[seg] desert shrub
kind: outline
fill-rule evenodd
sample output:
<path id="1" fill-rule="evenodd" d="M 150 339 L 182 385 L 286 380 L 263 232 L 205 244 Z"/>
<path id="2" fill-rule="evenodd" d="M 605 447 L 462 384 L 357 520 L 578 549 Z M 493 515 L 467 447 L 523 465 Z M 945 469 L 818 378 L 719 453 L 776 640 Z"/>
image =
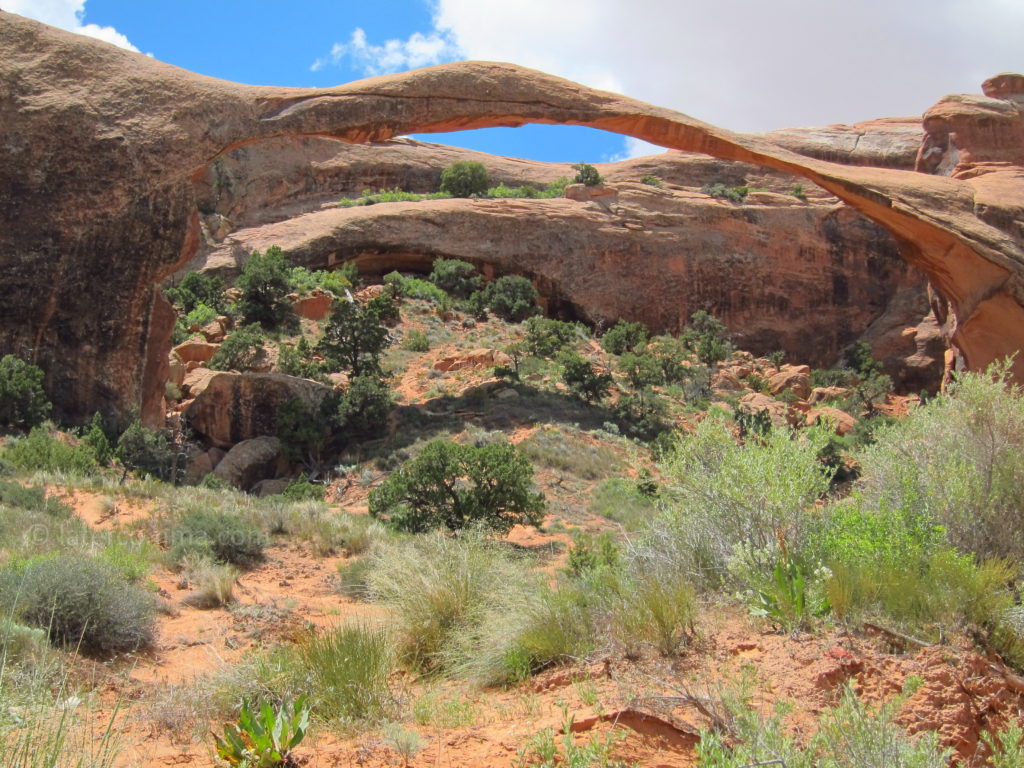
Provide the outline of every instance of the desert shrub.
<path id="1" fill-rule="evenodd" d="M 877 431 L 877 442 L 865 450 L 860 457 L 863 472 L 859 485 L 869 503 L 892 509 L 908 509 L 945 527 L 949 542 L 961 550 L 982 557 L 1009 557 L 1018 560 L 1024 553 L 1024 523 L 1018 511 L 1024 507 L 1024 397 L 1019 386 L 1008 384 L 1008 366 L 997 365 L 984 374 L 962 374 L 947 393 L 912 411 L 905 419 Z"/>
<path id="2" fill-rule="evenodd" d="M 793 196 L 805 203 L 808 199 L 802 184 L 796 184 L 791 188 L 790 192 Z"/>
<path id="3" fill-rule="evenodd" d="M 341 301 L 336 304 L 329 317 L 317 349 L 334 370 L 344 370 L 353 378 L 365 374 L 380 374 L 380 355 L 391 343 L 388 330 L 384 323 L 392 301 L 389 296 L 380 296 L 362 305 L 354 301 Z"/>
<path id="4" fill-rule="evenodd" d="M 619 319 L 601 338 L 601 345 L 609 354 L 619 355 L 646 345 L 649 337 L 649 332 L 646 326 L 638 322 L 631 322 Z"/>
<path id="5" fill-rule="evenodd" d="M 990 761 L 993 768 L 1017 768 L 1017 766 L 1024 765 L 1024 732 L 1018 724 L 1012 723 L 1004 730 L 998 733 L 988 732 L 982 733 L 982 740 L 989 749 L 991 753 Z"/>
<path id="6" fill-rule="evenodd" d="M 349 273 L 343 270 L 311 270 L 301 267 L 293 267 L 289 273 L 289 284 L 292 291 L 301 295 L 311 293 L 317 290 L 325 291 L 340 299 L 345 298 L 347 289 L 352 287 L 353 283 L 349 278 Z"/>
<path id="7" fill-rule="evenodd" d="M 22 509 L 41 511 L 56 518 L 66 518 L 71 516 L 72 509 L 53 496 L 47 497 L 44 487 L 24 487 L 18 483 L 0 480 L 0 504 Z"/>
<path id="8" fill-rule="evenodd" d="M 649 353 L 636 354 L 632 352 L 624 352 L 618 362 L 619 370 L 624 373 L 632 388 L 640 395 L 651 386 L 664 383 L 662 367 L 657 357 Z"/>
<path id="9" fill-rule="evenodd" d="M 457 161 L 442 171 L 440 187 L 441 191 L 456 197 L 465 198 L 484 195 L 490 185 L 489 175 L 483 164 L 475 161 Z"/>
<path id="10" fill-rule="evenodd" d="M 688 362 L 691 357 L 690 351 L 684 342 L 669 335 L 662 335 L 651 339 L 645 353 L 652 355 L 658 363 L 661 370 L 661 376 L 664 384 L 672 384 L 687 380 L 690 366 L 684 365 L 684 361 Z"/>
<path id="11" fill-rule="evenodd" d="M 183 574 L 193 589 L 183 600 L 187 604 L 202 609 L 209 609 L 221 607 L 230 603 L 234 600 L 233 588 L 239 574 L 233 566 L 216 562 L 204 555 L 188 555 L 183 558 L 181 565 Z"/>
<path id="12" fill-rule="evenodd" d="M 221 313 L 209 306 L 201 303 L 185 315 L 182 322 L 186 330 L 198 326 L 202 327 L 207 325 L 214 321 Z"/>
<path id="13" fill-rule="evenodd" d="M 664 184 L 660 178 L 656 176 L 652 175 L 645 175 L 640 178 L 640 183 L 648 185 L 659 188 L 663 188 Z"/>
<path id="14" fill-rule="evenodd" d="M 573 531 L 573 542 L 569 549 L 566 567 L 566 571 L 570 576 L 579 577 L 589 571 L 602 568 L 614 569 L 619 564 L 621 553 L 617 543 L 610 533 L 606 531 L 596 535 L 580 531 Z"/>
<path id="15" fill-rule="evenodd" d="M 390 687 L 389 679 L 394 661 L 394 648 L 386 631 L 380 628 L 355 624 L 345 624 L 321 633 L 310 633 L 295 648 L 297 685 L 309 691 L 316 717 L 328 722 L 347 724 L 378 721 L 395 708 L 397 700 Z"/>
<path id="16" fill-rule="evenodd" d="M 266 538 L 255 526 L 236 515 L 214 509 L 197 509 L 185 515 L 170 532 L 169 539 L 171 560 L 180 564 L 187 555 L 207 556 L 219 562 L 247 567 L 261 561 Z"/>
<path id="17" fill-rule="evenodd" d="M 127 582 L 111 567 L 94 559 L 80 556 L 64 555 L 60 557 L 48 557 L 31 562 L 20 572 L 4 573 L 1 592 L 12 613 L 25 623 L 48 630 L 52 642 L 82 649 L 87 653 L 105 656 L 119 652 L 136 650 L 152 642 L 154 606 L 153 599 L 140 588 Z"/>
<path id="18" fill-rule="evenodd" d="M 177 285 L 164 290 L 165 297 L 185 314 L 191 313 L 198 307 L 202 305 L 217 314 L 223 313 L 226 306 L 223 281 L 218 277 L 209 275 L 199 272 L 188 272 Z"/>
<path id="19" fill-rule="evenodd" d="M 733 202 L 740 203 L 744 201 L 750 190 L 747 186 L 734 186 L 730 187 L 722 183 L 705 184 L 701 189 L 701 192 L 712 197 L 726 199 Z"/>
<path id="20" fill-rule="evenodd" d="M 114 449 L 109 440 L 101 413 L 96 412 L 82 436 L 82 443 L 91 449 L 97 463 L 101 466 L 107 466 L 114 457 Z"/>
<path id="21" fill-rule="evenodd" d="M 457 259 L 438 258 L 433 263 L 432 270 L 428 279 L 441 290 L 454 297 L 462 299 L 467 298 L 474 292 L 481 288 L 482 280 L 474 266 L 467 262 Z"/>
<path id="22" fill-rule="evenodd" d="M 738 444 L 726 419 L 710 415 L 689 435 L 681 435 L 674 448 L 660 464 L 664 478 L 662 499 L 665 510 L 654 520 L 641 546 L 652 567 L 669 571 L 678 568 L 699 587 L 714 587 L 729 579 L 748 587 L 770 579 L 782 545 L 802 563 L 808 541 L 808 516 L 805 510 L 829 489 L 829 474 L 817 459 L 818 451 L 827 435 L 815 427 L 803 431 L 797 439 L 789 429 L 774 429 L 761 440 Z"/>
<path id="23" fill-rule="evenodd" d="M 414 277 L 406 277 L 395 271 L 383 276 L 384 284 L 393 290 L 396 296 L 432 302 L 439 307 L 449 307 L 451 299 L 447 292 L 433 282 Z"/>
<path id="24" fill-rule="evenodd" d="M 97 559 L 113 568 L 117 573 L 127 581 L 134 584 L 142 583 L 144 578 L 150 573 L 151 563 L 155 556 L 155 548 L 145 540 L 137 540 L 118 537 L 110 540 L 96 555 Z"/>
<path id="25" fill-rule="evenodd" d="M 246 324 L 257 323 L 267 329 L 276 328 L 294 320 L 294 311 L 287 297 L 291 290 L 290 279 L 290 265 L 282 249 L 272 245 L 264 254 L 254 251 L 244 265 L 236 284 L 241 293 L 237 306 Z"/>
<path id="26" fill-rule="evenodd" d="M 414 669 L 435 669 L 453 661 L 453 646 L 458 635 L 478 627 L 487 608 L 501 604 L 512 595 L 520 593 L 525 582 L 522 563 L 516 561 L 499 545 L 475 535 L 450 537 L 438 532 L 425 536 L 384 542 L 372 553 L 368 579 L 370 598 L 389 607 L 395 618 L 396 643 L 400 661 Z"/>
<path id="27" fill-rule="evenodd" d="M 316 414 L 301 398 L 291 398 L 283 403 L 278 410 L 276 421 L 276 433 L 286 454 L 294 461 L 306 461 L 314 465 L 319 463 L 321 453 L 329 435 L 324 415 L 333 402 L 329 394 Z"/>
<path id="28" fill-rule="evenodd" d="M 540 312 L 540 308 L 538 304 L 539 294 L 530 281 L 524 277 L 511 275 L 506 275 L 491 283 L 484 292 L 486 299 L 486 307 L 497 316 L 509 322 L 518 323 Z"/>
<path id="29" fill-rule="evenodd" d="M 621 432 L 629 437 L 646 442 L 650 442 L 671 428 L 667 420 L 667 410 L 664 399 L 649 387 L 644 387 L 631 394 L 622 395 L 613 407 L 612 412 Z"/>
<path id="30" fill-rule="evenodd" d="M 97 466 L 94 453 L 88 446 L 74 445 L 67 441 L 53 437 L 49 431 L 42 427 L 35 427 L 27 436 L 8 442 L 3 455 L 5 461 L 22 470 L 31 471 L 58 472 L 73 475 L 90 475 L 95 473 Z"/>
<path id="31" fill-rule="evenodd" d="M 694 350 L 702 363 L 707 366 L 711 366 L 727 357 L 732 352 L 732 348 L 728 341 L 728 329 L 723 323 L 705 310 L 698 310 L 692 314 L 682 337 Z"/>
<path id="32" fill-rule="evenodd" d="M 607 373 L 598 373 L 590 362 L 575 352 L 566 352 L 561 355 L 558 360 L 562 367 L 562 381 L 574 394 L 587 403 L 599 402 L 606 397 L 611 389 L 613 381 L 611 374 Z"/>
<path id="33" fill-rule="evenodd" d="M 614 453 L 604 446 L 594 445 L 579 437 L 567 434 L 559 429 L 550 428 L 537 431 L 519 444 L 519 449 L 526 458 L 538 465 L 569 472 L 583 479 L 591 480 L 603 478 L 620 469 L 620 461 Z"/>
<path id="34" fill-rule="evenodd" d="M 532 317 L 527 320 L 525 343 L 530 354 L 540 357 L 551 357 L 576 341 L 580 335 L 580 328 L 577 324 L 539 317 Z"/>
<path id="35" fill-rule="evenodd" d="M 408 332 L 402 342 L 402 349 L 414 352 L 425 352 L 430 350 L 430 339 L 424 332 L 413 329 Z"/>
<path id="36" fill-rule="evenodd" d="M 638 531 L 644 523 L 652 518 L 656 511 L 655 503 L 650 497 L 639 492 L 635 483 L 620 477 L 614 477 L 604 480 L 593 490 L 589 504 L 589 509 L 591 513 L 601 516 L 620 524 L 628 531 Z"/>
<path id="37" fill-rule="evenodd" d="M 573 183 L 589 186 L 596 186 L 602 183 L 603 180 L 596 168 L 589 164 L 583 163 L 573 164 L 572 168 L 576 171 Z"/>
<path id="38" fill-rule="evenodd" d="M 227 336 L 209 361 L 208 365 L 212 370 L 231 371 L 245 371 L 252 370 L 259 362 L 262 356 L 266 339 L 261 326 L 257 323 L 252 323 L 235 330 Z"/>
<path id="39" fill-rule="evenodd" d="M 303 501 L 324 501 L 326 490 L 323 485 L 311 483 L 305 475 L 301 475 L 298 479 L 291 482 L 285 489 L 282 495 L 285 499 L 296 502 Z"/>
<path id="40" fill-rule="evenodd" d="M 41 369 L 12 355 L 5 355 L 0 360 L 0 427 L 11 427 L 29 430 L 41 424 L 50 413 L 52 406 L 43 389 L 43 373 Z"/>
<path id="41" fill-rule="evenodd" d="M 697 611 L 696 590 L 680 573 L 662 573 L 640 572 L 622 576 L 615 588 L 605 592 L 604 600 L 613 636 L 628 655 L 637 655 L 643 646 L 654 647 L 662 656 L 674 656 L 685 646 L 693 634 Z"/>
<path id="42" fill-rule="evenodd" d="M 382 189 L 375 193 L 365 188 L 359 198 L 343 198 L 336 204 L 340 207 L 346 207 L 367 206 L 379 203 L 398 202 L 416 202 L 424 200 L 444 199 L 452 196 L 444 191 L 423 194 L 408 192 L 396 187 L 392 189 Z M 352 275 L 347 275 L 350 280 Z"/>
<path id="43" fill-rule="evenodd" d="M 293 347 L 286 344 L 280 344 L 277 365 L 279 371 L 288 375 L 324 382 L 326 379 L 324 375 L 324 364 L 313 357 L 313 351 L 308 341 L 303 335 Z"/>
<path id="44" fill-rule="evenodd" d="M 391 390 L 382 379 L 374 375 L 360 375 L 350 380 L 349 384 L 338 405 L 333 417 L 337 427 L 352 436 L 369 437 L 386 431 L 388 417 L 394 407 L 394 400 Z"/>
<path id="45" fill-rule="evenodd" d="M 427 445 L 416 458 L 406 463 L 369 495 L 369 513 L 377 518 L 384 517 L 397 529 L 409 532 L 423 532 L 443 527 L 453 531 L 476 525 L 504 534 L 516 524 L 539 525 L 543 518 L 544 496 L 530 491 L 534 472 L 528 460 L 511 444 L 502 442 L 477 447 L 460 445 L 446 440 L 435 440 Z"/>
<path id="46" fill-rule="evenodd" d="M 166 480 L 171 479 L 173 454 L 166 438 L 162 433 L 147 428 L 140 420 L 135 419 L 118 439 L 114 452 L 115 457 L 121 462 L 125 469 L 148 474 Z"/>

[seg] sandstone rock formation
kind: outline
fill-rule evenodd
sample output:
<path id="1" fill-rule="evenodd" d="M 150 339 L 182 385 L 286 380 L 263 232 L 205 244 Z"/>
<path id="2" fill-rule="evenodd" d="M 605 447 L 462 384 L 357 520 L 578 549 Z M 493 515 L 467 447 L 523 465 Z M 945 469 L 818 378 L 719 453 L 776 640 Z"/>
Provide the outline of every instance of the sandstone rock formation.
<path id="1" fill-rule="evenodd" d="M 977 368 L 1024 346 L 1024 235 L 1018 226 L 1024 204 L 1017 142 L 1022 111 L 1015 75 L 991 81 L 986 96 L 946 100 L 926 117 L 927 149 L 958 153 L 952 177 L 836 164 L 795 154 L 762 137 L 733 134 L 677 113 L 510 65 L 472 62 L 456 63 L 319 90 L 245 86 L 198 76 L 149 58 L 0 12 L 0 189 L 0 353 L 22 353 L 45 368 L 45 384 L 61 417 L 84 418 L 97 409 L 124 416 L 140 407 L 147 421 L 160 420 L 173 315 L 156 284 L 194 256 L 201 238 L 194 184 L 220 155 L 253 142 L 290 135 L 329 136 L 352 142 L 382 141 L 401 134 L 540 122 L 584 125 L 629 135 L 664 146 L 759 165 L 808 178 L 889 230 L 900 244 L 903 258 L 926 273 L 941 300 L 938 319 L 962 366 Z M 1024 356 L 1018 356 L 1015 372 L 1024 379 Z"/>
<path id="2" fill-rule="evenodd" d="M 281 442 L 277 437 L 263 436 L 244 440 L 232 447 L 214 469 L 213 474 L 234 487 L 243 490 L 248 490 L 258 482 L 275 477 L 280 463 L 283 459 Z"/>
<path id="3" fill-rule="evenodd" d="M 217 447 L 228 448 L 242 441 L 261 436 L 277 434 L 277 412 L 290 399 L 299 399 L 315 414 L 330 388 L 312 381 L 279 374 L 259 373 L 217 373 L 205 380 L 205 385 L 198 392 L 193 388 L 189 393 L 196 398 L 185 410 L 185 415 L 191 428 Z"/>

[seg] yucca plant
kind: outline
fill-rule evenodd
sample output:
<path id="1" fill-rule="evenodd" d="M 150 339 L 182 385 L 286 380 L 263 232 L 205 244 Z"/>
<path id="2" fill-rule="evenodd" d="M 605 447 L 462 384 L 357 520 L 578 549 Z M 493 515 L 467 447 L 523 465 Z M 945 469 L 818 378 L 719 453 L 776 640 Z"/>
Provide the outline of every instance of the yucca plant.
<path id="1" fill-rule="evenodd" d="M 265 702 L 257 713 L 252 710 L 248 701 L 244 701 L 239 716 L 238 725 L 226 724 L 223 737 L 214 736 L 218 756 L 229 765 L 239 768 L 276 768 L 280 766 L 295 766 L 291 752 L 303 740 L 308 728 L 310 713 L 306 695 L 301 695 L 293 705 L 283 704 L 276 712 Z"/>

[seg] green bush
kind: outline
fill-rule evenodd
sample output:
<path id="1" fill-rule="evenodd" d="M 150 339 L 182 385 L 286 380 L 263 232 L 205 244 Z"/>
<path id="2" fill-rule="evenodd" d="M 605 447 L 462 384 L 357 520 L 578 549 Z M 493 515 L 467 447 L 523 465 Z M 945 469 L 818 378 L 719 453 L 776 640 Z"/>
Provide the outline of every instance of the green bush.
<path id="1" fill-rule="evenodd" d="M 489 175 L 482 163 L 471 161 L 457 161 L 442 171 L 440 187 L 441 191 L 456 197 L 466 198 L 474 196 L 481 196 L 486 193 L 490 185 Z"/>
<path id="2" fill-rule="evenodd" d="M 42 511 L 55 517 L 64 518 L 71 517 L 72 509 L 53 497 L 47 497 L 44 487 L 24 487 L 17 483 L 0 480 L 0 504 L 22 509 Z"/>
<path id="3" fill-rule="evenodd" d="M 497 316 L 509 322 L 518 323 L 540 312 L 539 302 L 539 294 L 530 281 L 522 276 L 505 275 L 489 285 L 484 293 L 487 308 Z"/>
<path id="4" fill-rule="evenodd" d="M 229 371 L 233 370 L 242 372 L 254 369 L 263 355 L 265 339 L 261 325 L 257 323 L 251 323 L 232 332 L 225 339 L 209 361 L 208 365 L 212 370 Z"/>
<path id="5" fill-rule="evenodd" d="M 252 524 L 232 514 L 212 509 L 193 511 L 184 516 L 171 531 L 169 535 L 170 556 L 174 562 L 179 563 L 188 555 L 207 556 L 219 562 L 248 567 L 262 560 L 266 537 Z"/>
<path id="6" fill-rule="evenodd" d="M 136 418 L 118 439 L 114 452 L 115 457 L 121 462 L 125 469 L 148 474 L 166 480 L 171 480 L 173 453 L 165 436 L 161 433 L 146 427 Z"/>
<path id="7" fill-rule="evenodd" d="M 277 328 L 294 320 L 294 311 L 287 296 L 291 289 L 290 278 L 290 265 L 283 251 L 278 246 L 271 246 L 264 254 L 254 251 L 246 262 L 236 284 L 241 293 L 237 306 L 246 324 L 257 323 L 267 329 Z"/>
<path id="8" fill-rule="evenodd" d="M 369 437 L 386 432 L 389 415 L 394 407 L 394 399 L 391 391 L 386 382 L 374 375 L 363 375 L 352 378 L 333 416 L 335 425 L 350 436 Z"/>
<path id="9" fill-rule="evenodd" d="M 645 175 L 640 179 L 640 183 L 652 186 L 659 188 L 663 188 L 664 184 L 660 178 L 656 176 L 652 175 Z"/>
<path id="10" fill-rule="evenodd" d="M 587 403 L 599 402 L 606 397 L 612 386 L 613 380 L 611 374 L 605 373 L 598 373 L 590 362 L 575 352 L 568 352 L 559 357 L 559 362 L 562 367 L 562 382 L 575 394 Z"/>
<path id="11" fill-rule="evenodd" d="M 72 445 L 67 441 L 54 438 L 46 428 L 36 426 L 27 436 L 8 442 L 3 455 L 6 461 L 18 468 L 27 471 L 61 472 L 73 475 L 90 475 L 95 473 L 97 469 L 96 458 L 91 448 L 86 445 Z"/>
<path id="12" fill-rule="evenodd" d="M 429 338 L 424 332 L 413 329 L 408 332 L 402 342 L 402 349 L 414 352 L 425 352 L 430 350 L 430 342 Z"/>
<path id="13" fill-rule="evenodd" d="M 585 163 L 573 164 L 572 168 L 576 171 L 576 175 L 573 180 L 573 183 L 589 186 L 596 186 L 602 183 L 603 179 L 595 167 Z"/>
<path id="14" fill-rule="evenodd" d="M 629 322 L 621 319 L 601 337 L 601 345 L 609 354 L 621 355 L 628 351 L 636 350 L 646 345 L 648 341 L 649 332 L 646 326 L 638 322 Z"/>
<path id="15" fill-rule="evenodd" d="M 82 444 L 89 447 L 93 452 L 96 462 L 101 466 L 107 466 L 114 457 L 114 449 L 109 440 L 101 413 L 95 413 L 82 437 Z"/>
<path id="16" fill-rule="evenodd" d="M 5 355 L 0 361 L 0 427 L 15 428 L 29 430 L 41 424 L 48 416 L 52 407 L 43 389 L 43 373 L 41 369 L 12 355 Z"/>
<path id="17" fill-rule="evenodd" d="M 295 267 L 290 270 L 289 277 L 289 284 L 292 291 L 301 295 L 309 294 L 317 290 L 325 291 L 340 299 L 345 298 L 347 289 L 352 288 L 353 284 L 345 270 L 311 270 L 301 267 Z"/>
<path id="18" fill-rule="evenodd" d="M 288 485 L 282 494 L 282 496 L 290 501 L 300 502 L 301 501 L 324 501 L 326 490 L 324 486 L 310 482 L 306 476 L 302 476 Z"/>
<path id="19" fill-rule="evenodd" d="M 280 371 L 288 375 L 320 381 L 324 381 L 324 364 L 313 357 L 313 351 L 305 337 L 303 335 L 293 347 L 281 343 L 278 348 L 279 352 L 277 366 Z"/>
<path id="20" fill-rule="evenodd" d="M 620 477 L 612 477 L 603 481 L 593 490 L 589 506 L 590 512 L 620 524 L 628 531 L 639 531 L 655 514 L 656 508 L 654 500 L 638 491 L 636 483 Z"/>
<path id="21" fill-rule="evenodd" d="M 396 187 L 392 189 L 382 189 L 375 193 L 368 189 L 364 190 L 359 198 L 343 198 L 336 204 L 340 207 L 352 207 L 373 205 L 378 203 L 401 202 L 417 202 L 423 200 L 443 199 L 453 196 L 444 192 L 422 194 L 407 192 Z M 346 275 L 350 280 L 352 276 Z"/>
<path id="22" fill-rule="evenodd" d="M 733 202 L 740 203 L 744 201 L 750 190 L 747 186 L 737 186 L 729 187 L 722 183 L 705 184 L 701 189 L 701 192 L 712 197 L 726 199 Z"/>
<path id="23" fill-rule="evenodd" d="M 202 305 L 217 314 L 223 313 L 226 306 L 223 281 L 219 277 L 207 275 L 200 272 L 188 272 L 176 286 L 164 290 L 164 296 L 182 312 L 187 315 Z"/>
<path id="24" fill-rule="evenodd" d="M 481 288 L 482 280 L 474 266 L 467 262 L 456 259 L 437 258 L 433 263 L 433 267 L 428 279 L 439 288 L 454 297 L 462 299 L 467 298 L 474 292 Z"/>
<path id="25" fill-rule="evenodd" d="M 580 328 L 577 324 L 539 317 L 532 317 L 527 320 L 525 342 L 530 354 L 539 357 L 552 357 L 566 347 L 571 345 L 580 337 Z"/>
<path id="26" fill-rule="evenodd" d="M 153 619 L 155 607 L 152 598 L 140 588 L 125 581 L 113 568 L 92 558 L 64 555 L 34 561 L 19 572 L 5 572 L 2 593 L 13 614 L 25 623 L 47 630 L 53 642 L 72 647 L 78 647 L 87 653 L 105 656 L 124 651 L 134 651 L 150 644 L 154 633 Z"/>
<path id="27" fill-rule="evenodd" d="M 402 531 L 423 532 L 443 527 L 453 531 L 476 525 L 504 534 L 516 524 L 539 525 L 543 519 L 544 496 L 530 491 L 533 475 L 531 464 L 509 443 L 494 443 L 480 447 L 464 446 L 445 440 L 435 440 L 427 445 L 416 458 L 406 463 L 369 495 L 369 511 L 375 518 L 387 517 L 391 525 Z"/>

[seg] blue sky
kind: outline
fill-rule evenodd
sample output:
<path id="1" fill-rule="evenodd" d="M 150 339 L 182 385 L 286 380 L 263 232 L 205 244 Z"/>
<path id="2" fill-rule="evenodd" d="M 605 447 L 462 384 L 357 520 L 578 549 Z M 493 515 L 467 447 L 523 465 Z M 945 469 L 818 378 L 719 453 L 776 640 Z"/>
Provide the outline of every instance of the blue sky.
<path id="1" fill-rule="evenodd" d="M 947 93 L 979 93 L 982 79 L 1001 71 L 1024 71 L 1024 0 L 730 0 L 713 4 L 702 0 L 335 0 L 292 0 L 286 3 L 221 0 L 0 0 L 0 8 L 138 50 L 198 73 L 246 83 L 291 86 L 328 86 L 382 73 L 460 59 L 509 61 L 677 110 L 726 128 L 742 131 L 853 122 L 887 116 L 916 116 Z M 644 143 L 579 127 L 529 126 L 420 137 L 494 153 L 545 160 L 598 162 L 660 150 Z"/>

